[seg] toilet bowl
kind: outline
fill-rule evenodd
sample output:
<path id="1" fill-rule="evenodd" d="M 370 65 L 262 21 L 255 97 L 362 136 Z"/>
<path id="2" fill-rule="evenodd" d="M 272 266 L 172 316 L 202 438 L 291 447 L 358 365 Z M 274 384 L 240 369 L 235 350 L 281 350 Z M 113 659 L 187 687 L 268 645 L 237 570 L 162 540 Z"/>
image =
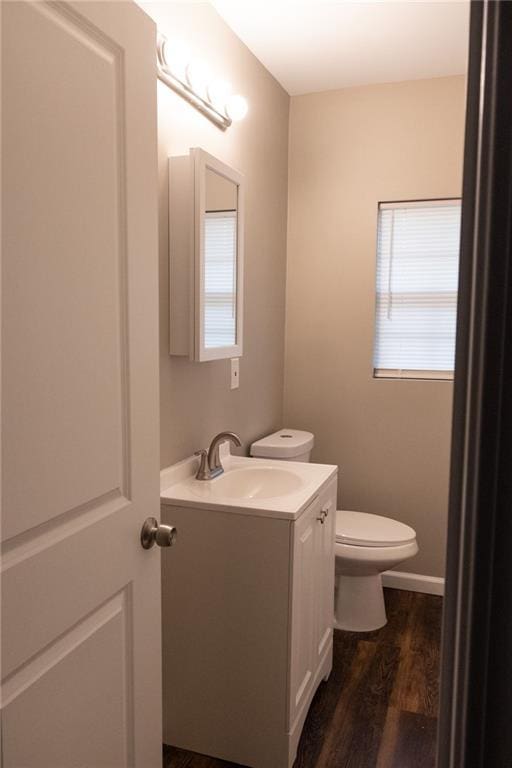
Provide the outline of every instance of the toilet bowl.
<path id="1" fill-rule="evenodd" d="M 409 526 L 395 520 L 378 515 L 362 512 L 337 510 L 336 517 L 335 568 L 336 573 L 334 626 L 339 629 L 362 632 L 376 630 L 387 623 L 381 574 L 416 554 L 418 550 L 415 531 Z M 315 435 L 306 431 L 282 429 L 253 443 L 250 450 L 251 456 L 283 460 L 309 462 Z"/>
<path id="2" fill-rule="evenodd" d="M 382 585 L 382 573 L 415 555 L 418 551 L 415 531 L 409 526 L 389 518 L 372 514 L 353 511 L 337 510 L 336 518 L 335 568 L 336 572 L 335 603 L 335 628 L 362 632 L 375 630 L 385 625 L 387 620 Z"/>

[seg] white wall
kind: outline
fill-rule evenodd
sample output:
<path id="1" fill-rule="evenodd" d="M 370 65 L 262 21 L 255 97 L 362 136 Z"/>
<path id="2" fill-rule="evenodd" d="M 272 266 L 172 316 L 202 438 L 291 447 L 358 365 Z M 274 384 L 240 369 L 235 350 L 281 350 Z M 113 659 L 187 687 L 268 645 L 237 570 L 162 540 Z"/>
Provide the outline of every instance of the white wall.
<path id="1" fill-rule="evenodd" d="M 387 515 L 412 525 L 417 531 L 420 553 L 405 566 L 411 572 L 440 576 L 444 573 L 452 393 L 451 382 L 374 380 L 372 376 L 377 204 L 381 201 L 459 196 L 461 191 L 465 90 L 463 76 L 429 80 L 371 86 L 292 97 L 290 121 L 287 314 L 284 413 L 287 426 L 312 430 L 317 437 L 313 460 L 337 463 L 340 468 L 339 502 L 343 508 Z"/>
<path id="2" fill-rule="evenodd" d="M 239 433 L 245 447 L 256 438 L 281 426 L 284 365 L 284 337 L 289 96 L 207 3 L 144 3 L 141 7 L 155 19 L 160 30 L 169 38 L 185 41 L 198 56 L 208 61 L 215 73 L 232 82 L 236 91 L 245 95 L 249 103 L 249 112 L 246 118 L 223 132 L 165 85 L 158 82 L 160 217 L 160 376 L 161 398 L 161 467 L 166 466 L 205 446 L 217 432 L 228 428 Z M 245 174 L 246 195 L 245 250 L 244 354 L 240 362 L 240 389 L 230 391 L 230 360 L 199 363 L 169 356 L 168 227 L 167 159 L 169 155 L 181 155 L 197 145 Z"/>

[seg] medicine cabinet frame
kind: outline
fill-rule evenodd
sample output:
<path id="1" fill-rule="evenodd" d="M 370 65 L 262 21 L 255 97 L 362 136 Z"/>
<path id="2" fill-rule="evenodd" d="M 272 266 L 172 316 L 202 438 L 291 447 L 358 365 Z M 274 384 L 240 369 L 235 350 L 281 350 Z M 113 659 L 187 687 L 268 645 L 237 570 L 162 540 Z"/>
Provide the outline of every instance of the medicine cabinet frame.
<path id="1" fill-rule="evenodd" d="M 169 232 L 170 260 L 169 269 L 170 291 L 170 355 L 188 356 L 190 360 L 199 362 L 241 357 L 243 352 L 243 295 L 244 251 L 244 178 L 242 174 L 200 148 L 191 148 L 189 155 L 169 158 Z M 219 347 L 205 346 L 205 236 L 206 206 L 206 181 L 208 169 L 236 185 L 236 253 L 235 344 Z"/>

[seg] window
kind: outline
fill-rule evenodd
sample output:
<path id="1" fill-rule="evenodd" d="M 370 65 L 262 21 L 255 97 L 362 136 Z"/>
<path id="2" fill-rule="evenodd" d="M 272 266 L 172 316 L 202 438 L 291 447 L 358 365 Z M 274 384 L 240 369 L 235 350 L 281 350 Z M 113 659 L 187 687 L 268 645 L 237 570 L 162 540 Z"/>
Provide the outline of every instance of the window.
<path id="1" fill-rule="evenodd" d="M 236 290 L 237 268 L 237 215 L 236 211 L 207 211 L 205 215 L 205 233 L 204 316 L 204 347 L 226 347 L 236 343 Z"/>
<path id="2" fill-rule="evenodd" d="M 441 200 L 379 204 L 378 221 L 376 297 L 376 319 L 374 357 L 374 377 L 453 379 L 455 341 L 461 204 L 459 200 Z"/>

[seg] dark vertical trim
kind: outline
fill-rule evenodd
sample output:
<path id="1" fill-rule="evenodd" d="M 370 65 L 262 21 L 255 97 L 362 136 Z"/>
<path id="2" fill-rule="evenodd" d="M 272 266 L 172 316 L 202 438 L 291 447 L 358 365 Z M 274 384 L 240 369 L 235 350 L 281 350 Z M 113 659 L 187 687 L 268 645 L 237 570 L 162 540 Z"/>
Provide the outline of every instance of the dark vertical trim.
<path id="1" fill-rule="evenodd" d="M 468 574 L 459 574 L 462 555 L 463 516 L 461 512 L 463 504 L 463 477 L 466 404 L 469 389 L 468 380 L 469 345 L 468 321 L 471 314 L 471 295 L 473 260 L 473 242 L 475 211 L 475 195 L 477 183 L 477 167 L 483 15 L 483 3 L 474 1 L 471 7 L 465 141 L 461 231 L 461 246 L 457 324 L 451 456 L 451 475 L 448 526 L 446 577 L 442 641 L 442 662 L 438 740 L 438 768 L 455 768 L 454 753 L 460 754 L 459 744 L 462 738 L 461 732 L 466 726 L 458 717 L 460 693 L 458 682 L 459 657 L 462 652 L 459 635 L 466 638 L 466 632 L 462 624 L 467 608 L 461 604 L 468 596 L 469 590 L 461 594 L 461 583 L 469 585 Z M 464 765 L 459 759 L 460 768 Z"/>
<path id="2" fill-rule="evenodd" d="M 470 55 L 462 218 L 461 264 L 455 381 L 446 595 L 443 634 L 443 659 L 438 758 L 438 768 L 512 768 L 512 321 L 512 3 L 488 0 L 471 4 Z"/>

